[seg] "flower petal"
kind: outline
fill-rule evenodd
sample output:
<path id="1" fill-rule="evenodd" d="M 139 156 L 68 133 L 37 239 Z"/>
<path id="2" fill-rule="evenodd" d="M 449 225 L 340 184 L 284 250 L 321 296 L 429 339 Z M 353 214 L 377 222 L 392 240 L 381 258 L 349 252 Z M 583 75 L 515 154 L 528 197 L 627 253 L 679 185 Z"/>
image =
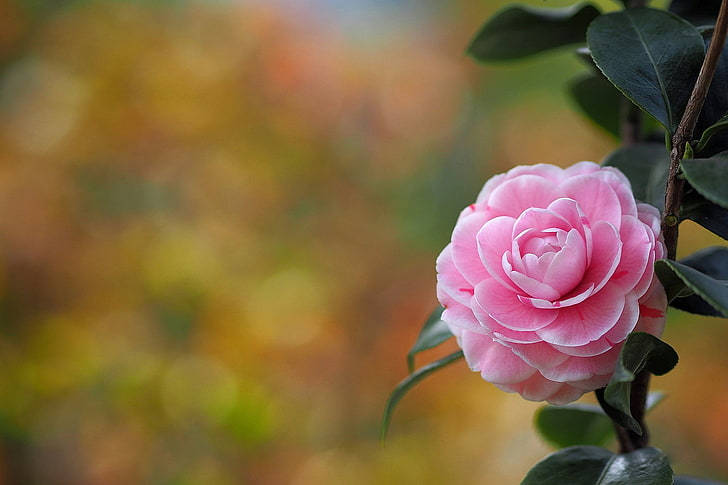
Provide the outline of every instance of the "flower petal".
<path id="1" fill-rule="evenodd" d="M 497 214 L 506 216 L 517 217 L 526 210 L 532 208 L 545 208 L 556 198 L 555 183 L 537 175 L 523 175 L 516 178 L 506 181 L 495 189 L 489 197 L 489 208 Z"/>
<path id="2" fill-rule="evenodd" d="M 503 270 L 503 255 L 512 248 L 512 229 L 515 222 L 515 218 L 502 216 L 496 217 L 486 222 L 478 231 L 474 240 L 476 244 L 476 250 L 475 254 L 480 260 L 481 265 L 486 269 L 486 274 L 490 275 L 504 285 L 515 288 Z"/>
<path id="3" fill-rule="evenodd" d="M 465 217 L 456 224 L 452 237 L 452 258 L 456 267 L 467 281 L 473 286 L 488 277 L 488 273 L 479 257 L 478 252 L 476 235 L 487 221 L 488 214 L 483 212 L 475 212 Z"/>
<path id="4" fill-rule="evenodd" d="M 567 178 L 558 188 L 559 193 L 563 196 L 576 200 L 580 208 L 593 226 L 600 221 L 609 222 L 618 229 L 621 222 L 621 206 L 618 197 L 610 185 L 595 176 L 587 174 Z"/>
<path id="5" fill-rule="evenodd" d="M 510 349 L 495 341 L 488 336 L 468 332 L 464 332 L 462 336 L 462 347 L 466 360 L 473 371 L 479 371 L 486 381 L 494 383 L 511 384 L 520 382 L 528 378 L 536 372 L 534 368 L 525 363 L 522 359 L 514 354 Z"/>
<path id="6" fill-rule="evenodd" d="M 615 285 L 608 284 L 600 291 L 594 294 L 580 304 L 570 307 L 560 309 L 557 318 L 550 324 L 537 330 L 536 333 L 546 342 L 557 345 L 577 347 L 585 345 L 601 337 L 614 326 L 621 315 L 625 304 L 625 294 Z M 476 296 L 479 291 L 476 287 Z"/>
<path id="7" fill-rule="evenodd" d="M 626 292 L 634 288 L 648 269 L 647 264 L 653 249 L 654 241 L 647 226 L 636 218 L 631 216 L 623 216 L 620 231 L 620 238 L 622 242 L 620 261 L 610 281 L 618 285 Z"/>
<path id="8" fill-rule="evenodd" d="M 522 303 L 517 297 L 516 293 L 492 279 L 481 281 L 475 288 L 475 299 L 482 308 L 494 319 L 503 326 L 512 330 L 525 331 L 535 331 L 549 325 L 557 317 L 559 310 L 549 310 L 537 309 Z"/>

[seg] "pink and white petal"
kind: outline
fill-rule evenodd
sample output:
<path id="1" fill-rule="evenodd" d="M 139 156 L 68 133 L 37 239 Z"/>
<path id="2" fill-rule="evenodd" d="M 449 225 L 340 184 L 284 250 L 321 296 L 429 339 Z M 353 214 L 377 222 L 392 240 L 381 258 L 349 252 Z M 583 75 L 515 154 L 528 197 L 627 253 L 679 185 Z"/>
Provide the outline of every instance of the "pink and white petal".
<path id="1" fill-rule="evenodd" d="M 582 280 L 586 266 L 586 248 L 585 243 L 578 231 L 573 229 L 568 232 L 566 239 L 566 243 L 562 248 L 555 256 L 551 262 L 543 278 L 543 283 L 556 290 L 560 296 L 566 294 L 571 290 Z"/>
<path id="2" fill-rule="evenodd" d="M 475 254 L 479 259 L 480 265 L 485 268 L 487 275 L 491 276 L 504 285 L 514 289 L 515 287 L 505 273 L 503 269 L 503 255 L 512 248 L 512 230 L 515 223 L 515 219 L 511 217 L 500 216 L 492 219 L 483 224 L 475 236 L 474 240 L 476 248 Z"/>
<path id="3" fill-rule="evenodd" d="M 439 255 L 436 262 L 437 280 L 437 286 L 457 301 L 463 304 L 468 304 L 474 291 L 473 286 L 467 282 L 458 269 L 456 268 L 452 259 L 452 244 L 448 244 Z"/>
<path id="4" fill-rule="evenodd" d="M 519 294 L 519 300 L 536 308 L 553 309 L 562 308 L 577 305 L 585 300 L 594 293 L 594 285 L 592 285 L 580 293 L 563 300 L 558 300 L 553 302 L 546 300 L 520 296 Z"/>
<path id="5" fill-rule="evenodd" d="M 487 204 L 489 197 L 493 190 L 506 181 L 506 174 L 499 174 L 490 178 L 484 185 L 477 197 L 476 202 L 478 204 L 485 203 Z"/>
<path id="6" fill-rule="evenodd" d="M 462 347 L 467 362 L 472 370 L 479 371 L 484 379 L 489 382 L 508 384 L 518 383 L 528 378 L 536 372 L 534 368 L 525 363 L 522 359 L 514 354 L 510 349 L 495 341 L 488 336 L 464 331 L 462 335 Z"/>
<path id="7" fill-rule="evenodd" d="M 594 286 L 594 292 L 599 292 L 608 282 L 618 267 L 621 258 L 622 244 L 617 229 L 609 223 L 603 222 L 599 222 L 592 227 L 593 241 L 593 252 L 590 264 L 585 271 L 582 281 L 572 293 L 574 295 L 580 293 L 593 284 Z M 569 294 L 567 298 L 573 295 Z"/>
<path id="8" fill-rule="evenodd" d="M 659 210 L 655 207 L 649 204 L 641 203 L 637 203 L 637 215 L 638 219 L 649 226 L 652 230 L 656 238 L 659 238 L 661 231 L 661 218 Z"/>
<path id="9" fill-rule="evenodd" d="M 631 216 L 623 216 L 622 223 L 620 230 L 620 238 L 623 244 L 619 264 L 610 280 L 612 282 L 617 284 L 625 291 L 631 291 L 637 284 L 645 272 L 649 258 L 654 246 L 654 237 L 648 227 L 636 218 Z"/>
<path id="10" fill-rule="evenodd" d="M 545 178 L 534 175 L 523 175 L 507 181 L 496 188 L 489 197 L 489 209 L 498 215 L 517 217 L 526 210 L 530 208 L 545 208 L 556 198 L 555 183 Z"/>
<path id="11" fill-rule="evenodd" d="M 618 197 L 609 184 L 592 175 L 580 175 L 566 179 L 557 189 L 561 196 L 576 200 L 583 213 L 593 226 L 600 221 L 609 222 L 616 228 L 620 227 L 622 213 Z"/>
<path id="12" fill-rule="evenodd" d="M 534 375 L 520 384 L 518 391 L 524 399 L 537 402 L 547 400 L 550 396 L 554 395 L 562 388 L 563 384 L 549 380 L 537 372 Z"/>
<path id="13" fill-rule="evenodd" d="M 636 296 L 633 294 L 628 294 L 625 298 L 625 305 L 622 314 L 616 324 L 604 336 L 611 345 L 616 345 L 624 341 L 629 334 L 634 330 L 639 318 L 639 305 Z"/>
<path id="14" fill-rule="evenodd" d="M 560 296 L 559 292 L 549 285 L 516 271 L 511 271 L 508 275 L 509 279 L 519 288 L 529 296 L 534 298 L 548 300 L 554 300 L 559 298 Z"/>
<path id="15" fill-rule="evenodd" d="M 612 348 L 613 346 L 604 336 L 598 339 L 581 346 L 572 347 L 556 345 L 553 345 L 554 348 L 566 355 L 574 357 L 591 357 L 603 354 Z"/>
<path id="16" fill-rule="evenodd" d="M 603 375 L 613 373 L 621 348 L 617 346 L 604 353 L 597 356 L 589 357 L 571 357 L 559 365 L 552 368 L 541 371 L 545 378 L 558 382 L 567 382 L 581 381 L 592 378 L 596 375 Z"/>
<path id="17" fill-rule="evenodd" d="M 545 341 L 551 344 L 556 345 L 575 347 L 585 345 L 600 338 L 614 326 L 621 315 L 625 304 L 625 294 L 615 285 L 608 284 L 600 291 L 594 294 L 579 305 L 560 309 L 557 318 L 550 324 L 537 330 L 536 333 Z M 476 295 L 478 291 L 476 287 Z"/>
<path id="18" fill-rule="evenodd" d="M 541 164 L 527 165 L 520 165 L 511 169 L 506 173 L 506 177 L 508 180 L 525 175 L 534 175 L 542 177 L 556 183 L 560 182 L 563 178 L 564 170 L 557 166 L 550 164 L 539 163 Z"/>
<path id="19" fill-rule="evenodd" d="M 564 362 L 569 356 L 560 352 L 550 345 L 544 342 L 538 342 L 530 344 L 522 344 L 506 343 L 506 345 L 512 349 L 514 353 L 520 357 L 528 364 L 540 370 L 554 367 Z"/>
<path id="20" fill-rule="evenodd" d="M 598 177 L 609 184 L 615 192 L 620 202 L 622 214 L 625 215 L 637 216 L 637 212 L 636 203 L 634 198 L 629 180 L 618 170 L 612 167 L 602 167 L 600 171 L 594 175 Z"/>
<path id="21" fill-rule="evenodd" d="M 561 229 L 568 232 L 572 227 L 569 221 L 562 216 L 555 212 L 547 209 L 531 208 L 526 210 L 517 218 L 513 228 L 513 236 L 519 235 L 524 231 L 530 229 L 535 229 L 539 231 L 546 229 L 554 228 Z"/>
<path id="22" fill-rule="evenodd" d="M 582 161 L 568 167 L 564 170 L 564 177 L 572 177 L 580 175 L 589 174 L 596 172 L 599 172 L 601 168 L 600 165 L 590 161 Z"/>
<path id="23" fill-rule="evenodd" d="M 503 326 L 512 330 L 521 331 L 536 331 L 543 328 L 553 322 L 557 317 L 559 310 L 549 310 L 537 309 L 522 303 L 515 292 L 503 286 L 493 279 L 487 279 L 477 285 L 475 289 L 475 300 L 490 316 Z"/>
<path id="24" fill-rule="evenodd" d="M 505 327 L 491 317 L 482 306 L 478 303 L 476 298 L 473 297 L 471 305 L 474 314 L 482 326 L 484 326 L 492 332 L 494 339 L 504 342 L 521 343 L 532 343 L 541 341 L 541 339 L 534 331 L 517 331 Z"/>
<path id="25" fill-rule="evenodd" d="M 553 405 L 562 405 L 570 403 L 580 398 L 584 393 L 586 392 L 568 384 L 562 384 L 560 388 L 553 394 L 546 399 L 546 401 Z"/>
<path id="26" fill-rule="evenodd" d="M 470 308 L 458 303 L 448 306 L 442 313 L 441 319 L 447 323 L 450 330 L 454 333 L 454 329 L 457 328 L 471 332 L 483 334 L 490 334 L 491 332 L 488 328 L 480 324 Z"/>
<path id="27" fill-rule="evenodd" d="M 590 392 L 595 390 L 606 386 L 611 378 L 612 373 L 602 375 L 596 375 L 589 379 L 584 380 L 580 381 L 573 381 L 569 384 L 586 392 Z"/>
<path id="28" fill-rule="evenodd" d="M 640 316 L 635 328 L 635 330 L 649 333 L 658 337 L 661 336 L 664 330 L 666 318 L 667 298 L 664 288 L 656 276 L 650 287 L 643 297 L 639 301 Z"/>
<path id="29" fill-rule="evenodd" d="M 487 213 L 475 212 L 470 215 L 465 217 L 456 224 L 452 236 L 451 250 L 452 258 L 455 266 L 467 281 L 473 286 L 488 277 L 488 273 L 479 257 L 476 237 L 478 233 L 487 221 Z"/>

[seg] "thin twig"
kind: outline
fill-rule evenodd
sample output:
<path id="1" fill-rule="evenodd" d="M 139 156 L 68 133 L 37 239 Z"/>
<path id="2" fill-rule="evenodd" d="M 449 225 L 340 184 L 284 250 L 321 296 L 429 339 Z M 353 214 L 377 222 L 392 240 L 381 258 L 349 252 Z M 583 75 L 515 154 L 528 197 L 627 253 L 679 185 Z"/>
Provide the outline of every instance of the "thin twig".
<path id="1" fill-rule="evenodd" d="M 728 29 L 728 0 L 723 0 L 720 9 L 713 36 L 695 85 L 682 118 L 672 139 L 672 147 L 670 155 L 670 164 L 665 197 L 665 208 L 662 227 L 668 258 L 674 260 L 676 256 L 679 219 L 679 211 L 682 200 L 684 181 L 679 176 L 680 162 L 684 156 L 686 143 L 690 142 L 699 116 L 703 106 L 715 72 L 719 58 L 724 46 Z"/>

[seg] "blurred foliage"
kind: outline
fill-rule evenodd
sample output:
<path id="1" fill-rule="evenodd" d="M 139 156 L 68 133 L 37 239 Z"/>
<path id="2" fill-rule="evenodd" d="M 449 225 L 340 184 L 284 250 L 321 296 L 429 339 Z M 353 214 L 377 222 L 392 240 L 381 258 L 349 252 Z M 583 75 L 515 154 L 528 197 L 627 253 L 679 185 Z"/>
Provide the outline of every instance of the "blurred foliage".
<path id="1" fill-rule="evenodd" d="M 527 424 L 537 406 L 498 391 L 458 364 L 425 382 L 403 403 L 385 449 L 377 443 L 378 419 L 388 391 L 407 372 L 403 356 L 434 303 L 434 257 L 446 241 L 459 209 L 469 204 L 488 175 L 521 163 L 599 160 L 616 143 L 572 112 L 563 93 L 568 79 L 581 68 L 568 51 L 496 70 L 478 67 L 464 56 L 464 47 L 477 27 L 502 2 L 326 1 L 307 2 L 57 1 L 0 0 L 0 401 L 0 483 L 27 484 L 447 483 L 515 483 L 547 450 Z M 724 322 L 675 314 L 666 338 L 682 355 L 680 366 L 657 385 L 676 392 L 653 414 L 655 443 L 673 455 L 677 471 L 728 476 L 723 450 L 728 446 L 728 386 L 716 386 L 713 377 L 728 372 Z M 696 225 L 685 228 L 685 254 L 714 241 Z M 453 351 L 432 349 L 426 360 Z"/>

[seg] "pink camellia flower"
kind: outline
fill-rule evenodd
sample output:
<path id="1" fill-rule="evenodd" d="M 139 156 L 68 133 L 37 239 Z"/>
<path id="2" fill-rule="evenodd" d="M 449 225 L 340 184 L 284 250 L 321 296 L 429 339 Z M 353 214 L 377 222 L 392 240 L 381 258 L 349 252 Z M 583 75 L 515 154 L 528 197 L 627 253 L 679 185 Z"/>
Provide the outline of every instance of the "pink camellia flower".
<path id="1" fill-rule="evenodd" d="M 475 202 L 460 213 L 451 241 L 437 259 L 437 296 L 445 310 L 441 316 L 457 339 L 472 370 L 480 372 L 483 378 L 508 392 L 517 392 L 528 400 L 563 404 L 606 385 L 613 373 L 621 346 L 630 332 L 637 330 L 659 336 L 664 328 L 666 301 L 665 291 L 654 275 L 653 262 L 663 256 L 665 248 L 660 238 L 660 214 L 654 206 L 635 202 L 628 180 L 619 170 L 584 161 L 565 169 L 546 164 L 520 166 L 488 180 Z"/>

